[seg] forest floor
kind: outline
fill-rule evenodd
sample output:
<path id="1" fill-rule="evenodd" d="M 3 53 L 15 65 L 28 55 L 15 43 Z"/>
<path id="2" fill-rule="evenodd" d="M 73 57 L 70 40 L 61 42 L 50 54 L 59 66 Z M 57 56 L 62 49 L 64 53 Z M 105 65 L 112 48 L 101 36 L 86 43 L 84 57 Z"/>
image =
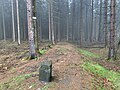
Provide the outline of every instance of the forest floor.
<path id="1" fill-rule="evenodd" d="M 0 41 L 0 90 L 120 90 L 120 61 L 119 59 L 115 61 L 111 60 L 109 61 L 106 59 L 107 55 L 107 49 L 103 48 L 79 48 L 74 45 L 65 42 L 59 43 L 51 48 L 47 48 L 46 53 L 45 53 L 38 58 L 31 60 L 28 59 L 28 45 L 26 42 L 22 42 L 22 44 L 18 46 L 17 43 L 15 43 Z M 40 63 L 47 59 L 51 60 L 53 65 L 53 78 L 52 82 L 48 83 L 40 82 L 39 79 L 39 69 Z M 49 44 L 47 43 L 43 43 L 45 44 L 41 44 L 41 48 L 45 47 Z"/>

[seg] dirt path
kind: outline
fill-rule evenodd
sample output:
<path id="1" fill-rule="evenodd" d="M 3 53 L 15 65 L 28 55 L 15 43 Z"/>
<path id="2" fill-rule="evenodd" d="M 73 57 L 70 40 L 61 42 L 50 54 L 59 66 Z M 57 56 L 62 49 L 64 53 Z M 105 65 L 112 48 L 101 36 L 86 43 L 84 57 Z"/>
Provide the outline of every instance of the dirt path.
<path id="1" fill-rule="evenodd" d="M 92 90 L 91 82 L 91 78 L 90 75 L 88 75 L 86 71 L 83 70 L 80 66 L 81 66 L 83 62 L 81 58 L 82 57 L 77 51 L 74 46 L 70 45 L 71 44 L 67 44 L 61 45 L 63 44 L 59 44 L 57 45 L 44 56 L 43 61 L 45 58 L 49 58 L 47 59 L 52 60 L 53 64 L 53 73 L 54 81 L 52 81 L 56 83 L 55 90 Z"/>
<path id="2" fill-rule="evenodd" d="M 38 76 L 36 76 L 29 78 L 23 82 L 21 86 L 16 86 L 22 88 L 13 89 L 16 90 L 42 90 L 40 89 L 46 87 L 48 88 L 46 89 L 41 89 L 43 90 L 92 90 L 92 79 L 90 75 L 84 70 L 81 67 L 83 60 L 82 55 L 79 54 L 77 50 L 73 45 L 66 43 L 63 44 L 59 43 L 59 44 L 55 46 L 51 49 L 44 55 L 38 60 L 36 61 L 30 61 L 21 66 L 16 68 L 16 72 L 12 74 L 11 72 L 11 75 L 12 77 L 23 74 L 28 74 L 32 73 L 37 72 L 40 62 L 45 61 L 43 60 L 48 59 L 52 61 L 53 65 L 53 81 L 50 83 L 53 83 L 52 87 L 47 86 L 43 83 L 38 81 Z M 34 87 L 30 85 L 34 84 Z M 14 90 L 12 89 L 7 89 L 10 90 Z M 7 77 L 9 80 L 8 76 Z"/>

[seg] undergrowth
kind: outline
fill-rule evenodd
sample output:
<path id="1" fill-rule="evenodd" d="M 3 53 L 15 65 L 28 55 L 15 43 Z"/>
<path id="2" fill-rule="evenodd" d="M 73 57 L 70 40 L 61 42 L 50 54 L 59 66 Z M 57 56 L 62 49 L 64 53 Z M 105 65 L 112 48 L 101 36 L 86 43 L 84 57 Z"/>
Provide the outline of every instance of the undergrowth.
<path id="1" fill-rule="evenodd" d="M 11 90 L 15 89 L 22 84 L 23 81 L 31 77 L 31 74 L 24 74 L 26 75 L 17 76 L 12 78 L 6 83 L 0 84 L 0 90 Z"/>
<path id="2" fill-rule="evenodd" d="M 48 90 L 50 88 L 54 88 L 55 84 L 53 83 L 49 83 L 47 84 L 42 88 L 39 90 Z"/>
<path id="3" fill-rule="evenodd" d="M 48 51 L 46 50 L 39 50 L 39 54 L 42 55 L 43 55 Z"/>
<path id="4" fill-rule="evenodd" d="M 114 71 L 110 71 L 105 68 L 104 67 L 99 65 L 100 64 L 95 64 L 91 62 L 85 62 L 82 66 L 84 69 L 90 72 L 99 77 L 104 78 L 105 78 L 113 84 L 113 86 L 112 87 L 116 89 L 114 90 L 120 90 L 120 73 Z"/>
<path id="5" fill-rule="evenodd" d="M 86 50 L 79 49 L 79 51 L 80 53 L 85 55 L 86 56 L 96 58 L 100 58 L 100 56 L 91 52 L 90 52 Z"/>

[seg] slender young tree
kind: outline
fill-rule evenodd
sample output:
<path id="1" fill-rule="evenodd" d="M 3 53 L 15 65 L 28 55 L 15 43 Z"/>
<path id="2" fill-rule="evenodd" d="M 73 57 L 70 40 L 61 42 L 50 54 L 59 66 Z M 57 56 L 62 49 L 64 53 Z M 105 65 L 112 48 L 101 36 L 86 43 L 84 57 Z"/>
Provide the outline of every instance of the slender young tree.
<path id="1" fill-rule="evenodd" d="M 83 25 L 83 0 L 80 0 L 80 45 L 82 45 L 82 31 L 83 27 L 82 29 Z"/>
<path id="2" fill-rule="evenodd" d="M 60 34 L 61 33 L 60 30 L 60 24 L 61 26 L 60 20 L 61 22 L 60 17 L 60 0 L 58 0 L 58 12 L 59 10 L 58 15 L 58 24 L 57 22 L 58 26 L 57 24 L 58 30 L 58 35 L 57 39 L 58 37 L 58 42 L 59 42 L 61 37 Z"/>
<path id="3" fill-rule="evenodd" d="M 115 54 L 116 56 L 115 51 L 115 10 L 116 4 L 116 0 L 111 0 L 111 4 L 110 9 L 111 9 L 110 18 L 110 43 L 109 41 L 110 45 L 109 48 L 108 59 L 115 59 Z"/>
<path id="4" fill-rule="evenodd" d="M 101 24 L 102 20 L 102 0 L 100 0 L 100 11 L 99 24 L 99 32 L 98 37 L 98 41 L 101 42 L 101 30 L 102 22 Z"/>
<path id="5" fill-rule="evenodd" d="M 55 40 L 54 29 L 54 25 L 53 12 L 53 0 L 51 0 L 51 23 L 52 35 L 52 44 L 54 45 L 55 44 Z"/>
<path id="6" fill-rule="evenodd" d="M 72 16 L 72 33 L 71 31 L 72 37 L 73 42 L 75 38 L 75 14 L 76 8 L 75 7 L 76 5 L 75 0 L 73 0 L 72 5 L 72 13 L 71 11 L 72 15 L 71 18 Z"/>
<path id="7" fill-rule="evenodd" d="M 19 9 L 18 0 L 16 0 L 16 4 L 17 12 L 17 24 L 18 36 L 18 45 L 22 44 L 21 43 L 20 36 L 20 28 L 19 15 Z"/>
<path id="8" fill-rule="evenodd" d="M 86 11 L 85 20 L 86 22 L 84 23 L 86 23 L 85 34 L 86 32 L 85 41 L 89 40 L 88 39 L 88 3 L 87 5 L 88 0 L 86 0 L 86 4 L 85 2 L 86 6 L 86 10 L 84 11 Z"/>
<path id="9" fill-rule="evenodd" d="M 3 27 L 3 31 L 4 39 L 6 42 L 6 33 L 5 24 L 5 20 L 3 8 L 4 8 L 4 3 L 2 6 L 2 15 Z"/>
<path id="10" fill-rule="evenodd" d="M 29 50 L 31 59 L 34 59 L 36 56 L 35 50 L 34 37 L 34 33 L 33 28 L 34 30 L 33 26 L 32 13 L 33 15 L 32 10 L 32 0 L 27 0 L 27 12 L 28 26 L 28 31 L 29 45 Z"/>
<path id="11" fill-rule="evenodd" d="M 93 30 L 93 21 L 94 13 L 93 15 L 94 5 L 94 0 L 91 1 L 92 5 L 92 9 L 90 10 L 92 10 L 91 17 L 91 27 L 90 36 L 89 39 L 90 37 L 90 42 L 92 42 L 92 38 Z"/>
<path id="12" fill-rule="evenodd" d="M 51 41 L 51 4 L 50 0 L 49 0 L 48 5 L 48 9 L 49 21 L 49 41 Z"/>
<path id="13" fill-rule="evenodd" d="M 108 43 L 108 36 L 107 23 L 108 22 L 107 19 L 107 15 L 108 7 L 107 9 L 108 4 L 108 0 L 104 0 L 104 8 L 105 6 L 104 13 L 104 26 L 105 38 L 105 47 L 107 47 Z"/>
<path id="14" fill-rule="evenodd" d="M 60 40 L 60 19 L 58 22 L 58 43 Z"/>
<path id="15" fill-rule="evenodd" d="M 69 1 L 67 0 L 67 42 L 69 39 Z"/>
<path id="16" fill-rule="evenodd" d="M 13 42 L 15 42 L 15 30 L 14 17 L 14 7 L 13 0 L 11 0 L 12 12 L 12 27 L 13 31 L 12 29 L 13 33 L 12 35 L 13 37 Z"/>

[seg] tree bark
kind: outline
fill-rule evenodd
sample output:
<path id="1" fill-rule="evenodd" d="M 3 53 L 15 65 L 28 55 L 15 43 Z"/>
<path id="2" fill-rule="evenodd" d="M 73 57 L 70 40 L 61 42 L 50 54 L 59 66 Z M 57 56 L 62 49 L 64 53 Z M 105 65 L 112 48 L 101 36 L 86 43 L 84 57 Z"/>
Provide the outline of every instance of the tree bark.
<path id="1" fill-rule="evenodd" d="M 80 47 L 82 44 L 82 35 L 83 23 L 83 0 L 81 0 L 80 3 Z"/>
<path id="2" fill-rule="evenodd" d="M 110 45 L 109 48 L 108 59 L 115 59 L 115 10 L 116 4 L 116 0 L 111 0 L 111 5 L 110 10 L 111 8 L 110 20 L 111 24 L 110 22 L 110 43 L 109 41 Z"/>
<path id="3" fill-rule="evenodd" d="M 67 0 L 67 42 L 69 39 L 69 5 L 68 4 L 69 4 L 68 0 Z"/>
<path id="4" fill-rule="evenodd" d="M 3 27 L 3 33 L 4 39 L 6 42 L 6 33 L 5 24 L 5 20 L 3 8 L 4 8 L 4 3 L 2 6 L 2 15 Z"/>
<path id="5" fill-rule="evenodd" d="M 35 48 L 37 52 L 39 51 L 38 40 L 38 31 L 37 24 L 37 20 L 36 7 L 36 0 L 32 0 L 32 6 L 33 18 L 32 16 L 33 22 L 33 26 L 35 34 Z"/>
<path id="6" fill-rule="evenodd" d="M 51 23 L 52 35 L 52 44 L 54 45 L 55 44 L 55 40 L 54 29 L 54 25 L 53 12 L 53 1 L 51 0 Z"/>
<path id="7" fill-rule="evenodd" d="M 58 43 L 60 40 L 60 22 L 58 22 Z"/>
<path id="8" fill-rule="evenodd" d="M 13 35 L 12 33 L 13 37 L 13 42 L 15 42 L 15 29 L 14 16 L 14 7 L 13 0 L 11 0 L 12 12 L 12 23 Z"/>
<path id="9" fill-rule="evenodd" d="M 85 33 L 86 31 L 85 37 L 85 41 L 89 40 L 88 39 L 88 9 L 87 0 L 86 1 L 86 13 L 85 17 L 86 21 L 85 24 L 86 22 L 86 27 L 85 30 L 86 30 Z"/>
<path id="10" fill-rule="evenodd" d="M 48 7 L 49 5 L 48 9 L 49 21 L 49 41 L 51 41 L 51 2 L 49 2 Z"/>
<path id="11" fill-rule="evenodd" d="M 31 0 L 27 0 L 27 11 L 28 25 L 28 34 L 29 42 L 29 46 L 30 58 L 33 59 L 36 57 L 35 49 L 34 38 L 33 24 L 32 15 L 32 1 Z"/>
<path id="12" fill-rule="evenodd" d="M 99 32 L 98 41 L 101 42 L 101 27 L 102 15 L 102 0 L 100 0 L 100 12 L 99 25 Z"/>
<path id="13" fill-rule="evenodd" d="M 108 22 L 107 19 L 107 12 L 108 0 L 104 0 L 104 4 L 105 8 L 104 13 L 104 26 L 105 38 L 105 47 L 109 46 L 108 45 L 108 36 L 107 23 Z"/>
<path id="14" fill-rule="evenodd" d="M 93 11 L 94 7 L 93 9 L 94 1 L 95 0 L 92 0 L 92 9 L 91 18 L 92 16 L 91 21 L 91 25 L 90 38 L 90 42 L 92 42 L 92 38 L 93 30 Z"/>
<path id="15" fill-rule="evenodd" d="M 20 28 L 19 15 L 19 11 L 18 0 L 16 0 L 16 4 L 17 12 L 17 23 L 18 35 L 18 44 L 19 46 L 21 42 L 20 39 Z"/>

